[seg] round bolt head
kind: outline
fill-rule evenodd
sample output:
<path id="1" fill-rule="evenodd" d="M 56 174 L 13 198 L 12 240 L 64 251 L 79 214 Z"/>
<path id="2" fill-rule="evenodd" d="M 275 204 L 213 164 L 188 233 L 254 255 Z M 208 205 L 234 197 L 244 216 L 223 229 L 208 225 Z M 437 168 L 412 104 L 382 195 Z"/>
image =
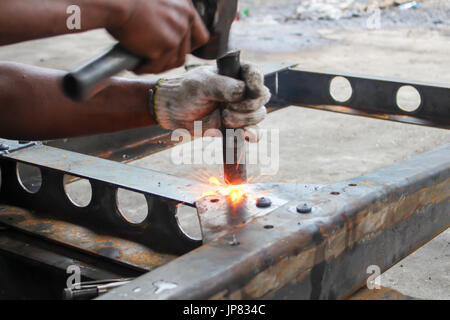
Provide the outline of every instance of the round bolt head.
<path id="1" fill-rule="evenodd" d="M 312 209 L 312 207 L 306 203 L 303 203 L 305 204 L 298 205 L 296 209 L 298 213 L 305 214 L 311 213 Z"/>
<path id="2" fill-rule="evenodd" d="M 261 197 L 256 200 L 256 206 L 260 208 L 265 208 L 270 207 L 272 203 L 270 199 L 270 198 L 265 197 Z"/>

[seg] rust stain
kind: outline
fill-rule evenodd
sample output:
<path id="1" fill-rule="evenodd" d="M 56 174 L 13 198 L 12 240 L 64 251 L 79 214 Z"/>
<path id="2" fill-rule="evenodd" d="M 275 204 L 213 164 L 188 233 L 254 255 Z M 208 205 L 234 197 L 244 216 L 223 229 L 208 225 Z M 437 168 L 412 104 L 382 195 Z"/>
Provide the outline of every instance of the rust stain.
<path id="1" fill-rule="evenodd" d="M 0 221 L 29 232 L 36 233 L 40 235 L 67 245 L 74 246 L 94 254 L 102 254 L 110 251 L 104 249 L 114 249 L 115 254 L 112 258 L 118 259 L 120 261 L 146 270 L 150 270 L 162 265 L 176 258 L 174 255 L 164 254 L 156 252 L 144 246 L 134 242 L 96 233 L 86 228 L 63 221 L 55 220 L 37 216 L 26 210 L 11 206 L 1 206 L 7 209 L 0 212 Z"/>

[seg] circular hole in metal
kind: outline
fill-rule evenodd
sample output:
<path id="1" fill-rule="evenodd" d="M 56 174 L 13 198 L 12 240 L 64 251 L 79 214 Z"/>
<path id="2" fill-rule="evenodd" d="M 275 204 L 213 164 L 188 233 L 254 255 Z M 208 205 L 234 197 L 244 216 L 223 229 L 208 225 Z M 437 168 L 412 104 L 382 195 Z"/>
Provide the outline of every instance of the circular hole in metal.
<path id="1" fill-rule="evenodd" d="M 179 227 L 186 236 L 194 240 L 202 240 L 202 237 L 200 223 L 198 217 L 196 208 L 191 207 L 180 203 L 177 207 L 177 212 L 175 217 L 176 217 Z"/>
<path id="2" fill-rule="evenodd" d="M 422 101 L 421 96 L 419 92 L 415 87 L 408 85 L 399 88 L 397 92 L 396 97 L 397 106 L 402 110 L 408 112 L 413 112 L 417 110 L 420 106 Z"/>
<path id="3" fill-rule="evenodd" d="M 22 163 L 17 163 L 16 170 L 17 178 L 20 184 L 24 190 L 28 192 L 33 194 L 37 193 L 40 189 L 42 184 L 42 176 L 41 171 L 38 167 Z"/>
<path id="4" fill-rule="evenodd" d="M 343 103 L 349 101 L 352 96 L 353 92 L 353 90 L 351 84 L 349 80 L 341 76 L 337 76 L 332 79 L 330 83 L 330 94 L 335 101 L 338 102 Z"/>
<path id="5" fill-rule="evenodd" d="M 130 223 L 135 224 L 139 224 L 143 222 L 147 218 L 148 214 L 148 206 L 146 198 L 144 194 L 139 193 L 119 188 L 116 193 L 116 201 L 117 207 L 120 213 L 124 219 Z"/>
<path id="6" fill-rule="evenodd" d="M 75 177 L 70 175 L 64 175 L 64 189 L 67 197 L 75 206 L 80 207 L 87 207 L 90 203 L 92 199 L 92 187 L 89 180 Z"/>
<path id="7" fill-rule="evenodd" d="M 352 183 L 347 186 L 353 187 L 356 187 L 358 185 L 356 184 Z"/>
<path id="8" fill-rule="evenodd" d="M 264 229 L 272 229 L 275 227 L 272 225 L 266 225 L 265 224 Z"/>
<path id="9" fill-rule="evenodd" d="M 340 195 L 340 193 L 338 192 L 332 192 L 329 194 L 334 195 Z"/>

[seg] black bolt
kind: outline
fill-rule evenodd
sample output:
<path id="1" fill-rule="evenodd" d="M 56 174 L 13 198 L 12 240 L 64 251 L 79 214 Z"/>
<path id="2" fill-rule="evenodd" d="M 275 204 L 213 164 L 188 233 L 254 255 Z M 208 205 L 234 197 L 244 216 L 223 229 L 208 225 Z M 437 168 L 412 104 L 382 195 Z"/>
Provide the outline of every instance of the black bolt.
<path id="1" fill-rule="evenodd" d="M 298 213 L 305 214 L 307 214 L 311 212 L 312 211 L 312 207 L 306 203 L 305 203 L 301 205 L 298 205 L 296 209 Z"/>
<path id="2" fill-rule="evenodd" d="M 265 208 L 270 207 L 272 203 L 270 199 L 270 198 L 265 197 L 261 197 L 256 200 L 256 206 L 260 208 Z"/>
<path id="3" fill-rule="evenodd" d="M 9 146 L 4 144 L 0 144 L 0 151 L 2 151 L 9 150 Z"/>

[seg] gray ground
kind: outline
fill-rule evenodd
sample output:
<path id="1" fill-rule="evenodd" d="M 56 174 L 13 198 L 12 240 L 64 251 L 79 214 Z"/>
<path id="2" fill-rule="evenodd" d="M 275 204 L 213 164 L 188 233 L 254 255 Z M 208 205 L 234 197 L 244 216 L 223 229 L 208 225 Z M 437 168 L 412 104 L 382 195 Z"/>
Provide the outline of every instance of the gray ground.
<path id="1" fill-rule="evenodd" d="M 296 9 L 300 1 L 284 0 L 271 1 L 253 0 L 242 0 L 240 10 L 250 8 L 250 15 L 234 24 L 232 35 L 232 45 L 243 49 L 243 59 L 260 64 L 279 61 L 292 61 L 298 63 L 301 69 L 336 71 L 450 84 L 449 68 L 450 64 L 449 48 L 450 32 L 449 19 L 450 1 L 420 1 L 420 8 L 402 11 L 397 8 L 381 10 L 378 28 L 369 30 L 367 20 L 372 13 L 356 15 L 348 8 L 345 17 L 338 20 L 317 19 L 314 15 L 299 18 Z M 262 128 L 276 128 L 280 130 L 280 169 L 276 175 L 268 177 L 265 181 L 282 181 L 326 184 L 346 179 L 384 167 L 450 142 L 449 131 L 331 113 L 294 107 L 290 107 L 271 114 L 262 124 Z M 450 231 L 448 230 L 383 274 L 382 285 L 396 289 L 409 296 L 427 299 L 450 299 Z M 101 30 L 87 33 L 36 41 L 0 48 L 0 60 L 14 61 L 67 70 L 111 44 L 112 40 Z M 133 164 L 182 176 L 195 177 L 199 166 L 213 174 L 220 174 L 220 166 L 210 166 L 170 165 L 172 149 L 135 162 Z M 190 58 L 188 63 L 197 63 L 198 59 Z M 171 74 L 183 71 L 175 70 Z"/>

